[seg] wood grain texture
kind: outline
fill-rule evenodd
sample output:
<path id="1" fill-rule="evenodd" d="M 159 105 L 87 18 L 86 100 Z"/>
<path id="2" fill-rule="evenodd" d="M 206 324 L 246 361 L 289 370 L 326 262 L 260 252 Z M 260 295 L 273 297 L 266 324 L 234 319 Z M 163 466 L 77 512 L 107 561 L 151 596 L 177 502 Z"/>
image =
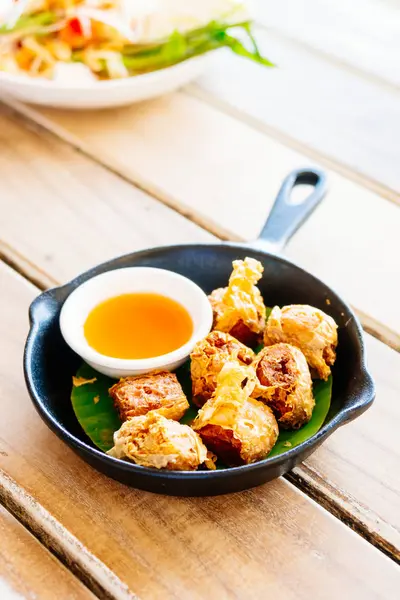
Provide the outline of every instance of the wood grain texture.
<path id="1" fill-rule="evenodd" d="M 0 310 L 3 318 L 0 322 L 0 342 L 7 350 L 0 364 L 0 384 L 3 398 L 12 398 L 0 422 L 0 466 L 43 505 L 63 525 L 128 584 L 132 591 L 144 598 L 210 598 L 250 598 L 263 598 L 278 594 L 288 600 L 314 597 L 329 600 L 345 595 L 351 597 L 395 599 L 400 581 L 400 571 L 393 562 L 285 481 L 278 480 L 254 490 L 224 497 L 190 499 L 159 496 L 130 489 L 95 472 L 62 443 L 40 420 L 29 400 L 23 382 L 21 356 L 28 320 L 21 318 L 36 293 L 35 288 L 6 267 L 0 265 Z"/>
<path id="2" fill-rule="evenodd" d="M 378 386 L 378 397 L 373 409 L 353 424 L 340 430 L 307 463 L 307 469 L 313 469 L 314 477 L 308 477 L 309 471 L 297 469 L 297 476 L 309 480 L 307 492 L 311 494 L 314 484 L 331 504 L 330 509 L 353 517 L 363 535 L 370 533 L 376 544 L 394 553 L 400 548 L 398 537 L 400 528 L 397 516 L 396 504 L 400 491 L 398 482 L 392 480 L 396 472 L 393 468 L 389 491 L 385 489 L 389 466 L 395 459 L 396 451 L 391 452 L 392 431 L 400 416 L 395 399 L 399 392 L 398 372 L 400 356 L 367 336 L 371 367 Z M 86 208 L 82 203 L 76 203 L 72 231 L 65 226 L 64 197 L 50 198 L 47 180 L 40 175 L 51 154 L 53 159 L 54 178 L 60 172 L 61 178 L 66 177 L 64 170 L 75 183 L 70 189 L 71 195 L 82 177 L 87 178 L 86 172 L 90 172 L 90 161 L 70 150 L 48 136 L 37 137 L 35 133 L 24 131 L 18 124 L 8 121 L 9 140 L 24 140 L 24 153 L 15 150 L 17 141 L 10 144 L 14 151 L 13 169 L 18 172 L 22 169 L 25 158 L 35 153 L 38 169 L 29 171 L 25 181 L 29 188 L 35 189 L 35 211 L 44 216 L 40 223 L 40 235 L 32 241 L 30 227 L 14 227 L 9 235 L 14 248 L 26 249 L 29 243 L 30 255 L 35 257 L 38 266 L 36 270 L 38 278 L 42 268 L 54 282 L 68 279 L 84 268 L 109 256 L 101 244 L 90 244 L 82 250 L 74 245 L 74 238 L 101 239 L 104 224 L 87 217 Z M 108 243 L 115 255 L 131 250 L 131 240 L 136 238 L 137 228 L 146 230 L 146 213 L 142 216 L 135 203 L 120 203 L 118 212 L 106 214 L 113 227 Z M 154 236 L 161 223 L 170 231 L 171 241 L 191 235 L 192 241 L 201 241 L 204 233 L 156 202 L 146 200 L 153 208 L 151 215 Z M 13 202 L 3 206 L 2 232 L 7 232 L 8 223 L 15 221 L 23 211 L 28 222 L 36 216 L 30 210 L 24 192 L 13 193 Z M 132 224 L 129 238 L 119 235 L 132 210 L 136 212 L 136 222 Z M 71 158 L 61 169 L 62 160 L 56 161 L 54 157 L 65 155 Z M 0 162 L 0 174 L 11 182 L 11 167 L 3 176 Z M 51 230 L 47 224 L 48 206 L 51 206 Z M 44 258 L 49 250 L 54 254 L 50 263 Z M 94 166 L 97 179 L 106 177 Z M 137 245 L 146 243 L 146 238 L 138 238 Z M 97 200 L 93 197 L 92 210 L 96 210 Z M 119 185 L 123 185 L 117 178 L 107 175 Z M 106 200 L 113 206 L 115 195 Z M 41 285 L 45 286 L 48 280 L 44 278 Z M 72 198 L 66 193 L 69 203 Z M 324 459 L 318 460 L 321 452 Z M 362 479 L 362 490 L 358 484 Z M 342 441 L 336 444 L 337 437 Z"/>
<path id="3" fill-rule="evenodd" d="M 217 233 L 236 239 L 250 239 L 257 236 L 283 179 L 291 169 L 311 163 L 300 154 L 246 125 L 185 94 L 177 94 L 129 108 L 85 114 L 85 120 L 78 120 L 74 112 L 34 110 L 31 115 L 103 163 L 198 221 Z M 400 316 L 397 300 L 400 289 L 398 274 L 398 257 L 400 253 L 400 212 L 397 206 L 358 185 L 331 171 L 329 175 L 330 192 L 324 202 L 294 238 L 286 251 L 287 256 L 327 282 L 349 301 L 364 315 L 392 331 L 393 346 L 400 348 Z M 3 119 L 1 130 L 5 131 L 2 152 L 8 162 L 2 161 L 0 166 L 16 164 L 18 157 L 22 166 L 33 147 L 44 158 L 48 156 L 57 179 L 61 176 L 55 166 L 60 164 L 50 140 L 41 142 L 38 149 L 17 124 Z M 99 186 L 103 204 L 97 215 L 89 209 L 97 176 L 85 203 L 86 211 L 78 217 L 77 207 L 82 200 L 75 200 L 72 211 L 65 187 L 60 193 L 56 211 L 48 216 L 53 222 L 58 214 L 67 214 L 70 220 L 94 219 L 110 240 L 112 231 L 101 211 L 109 211 L 104 202 L 103 185 Z M 2 238 L 22 254 L 30 256 L 32 241 L 21 248 L 19 212 L 11 206 L 4 218 Z M 17 191 L 21 186 L 17 170 L 6 167 L 4 175 L 9 189 Z M 52 180 L 47 165 L 30 170 L 40 182 Z M 152 234 L 144 244 L 151 245 L 161 227 L 149 219 L 146 231 Z M 54 257 L 35 261 L 41 269 L 51 274 L 55 264 Z M 8 141 L 17 127 L 23 140 L 11 148 Z M 88 240 L 74 240 L 85 256 L 91 244 Z M 45 245 L 57 249 L 58 235 L 50 232 L 54 237 Z M 385 244 L 377 243 L 377 227 L 384 232 Z M 172 232 L 164 226 L 162 230 L 172 238 L 179 229 Z M 92 180 L 89 175 L 83 189 L 87 190 Z M 67 269 L 70 263 L 64 259 L 62 269 Z M 44 203 L 41 210 L 46 212 L 48 204 Z M 61 279 L 68 277 L 63 271 Z M 63 175 L 69 181 L 70 175 Z"/>
<path id="4" fill-rule="evenodd" d="M 189 90 L 208 101 L 219 102 L 221 106 L 236 110 L 236 115 L 257 127 L 266 128 L 277 137 L 294 146 L 299 143 L 303 152 L 311 155 L 316 152 L 347 172 L 356 171 L 369 185 L 380 184 L 384 193 L 391 195 L 390 190 L 400 193 L 400 176 L 395 164 L 400 152 L 400 92 L 368 80 L 291 41 L 269 31 L 257 30 L 257 40 L 263 53 L 277 64 L 277 69 L 268 69 L 238 58 L 227 51 L 215 54 L 205 74 Z"/>
<path id="5" fill-rule="evenodd" d="M 400 440 L 397 432 L 400 425 L 400 405 L 398 401 L 400 390 L 400 354 L 392 350 L 379 341 L 366 335 L 368 363 L 376 383 L 377 393 L 375 403 L 366 413 L 349 425 L 341 428 L 315 453 L 299 469 L 295 469 L 294 476 L 304 480 L 304 489 L 308 491 L 313 488 L 312 495 L 321 499 L 325 506 L 328 501 L 333 508 L 334 512 L 350 523 L 354 520 L 360 522 L 362 534 L 394 556 L 400 562 L 400 513 L 399 509 L 400 489 L 399 469 L 400 459 Z"/>
<path id="6" fill-rule="evenodd" d="M 79 540 L 63 527 L 61 523 L 34 498 L 23 489 L 4 471 L 0 468 L 0 503 L 10 511 L 18 520 L 24 526 L 48 549 L 81 581 L 86 585 L 86 589 L 90 589 L 96 597 L 105 600 L 139 600 L 119 578 L 88 550 Z M 7 453 L 3 451 L 3 456 L 8 456 Z"/>
<path id="7" fill-rule="evenodd" d="M 4 600 L 28 600 L 38 598 L 42 600 L 54 600 L 54 598 L 62 598 L 70 600 L 90 600 L 96 597 L 88 590 L 17 521 L 5 508 L 0 505 L 0 597 Z"/>
<path id="8" fill-rule="evenodd" d="M 147 246 L 189 242 L 195 237 L 204 242 L 211 240 L 211 236 L 186 219 L 153 200 L 146 194 L 100 167 L 66 145 L 60 144 L 50 136 L 44 136 L 42 132 L 28 131 L 6 116 L 4 109 L 0 121 L 0 169 L 2 180 L 0 192 L 0 204 L 2 215 L 0 253 L 11 258 L 14 263 L 30 273 L 32 278 L 47 285 L 54 285 L 55 280 L 67 280 L 98 262 Z M 19 238 L 22 243 L 14 244 Z"/>
<path id="9" fill-rule="evenodd" d="M 335 59 L 342 64 L 356 69 L 382 82 L 397 86 L 400 84 L 400 67 L 398 59 L 400 52 L 400 4 L 398 0 L 318 0 L 281 0 L 277 3 L 273 0 L 253 0 L 254 14 L 257 20 L 269 30 L 278 32 L 322 53 L 331 60 Z"/>

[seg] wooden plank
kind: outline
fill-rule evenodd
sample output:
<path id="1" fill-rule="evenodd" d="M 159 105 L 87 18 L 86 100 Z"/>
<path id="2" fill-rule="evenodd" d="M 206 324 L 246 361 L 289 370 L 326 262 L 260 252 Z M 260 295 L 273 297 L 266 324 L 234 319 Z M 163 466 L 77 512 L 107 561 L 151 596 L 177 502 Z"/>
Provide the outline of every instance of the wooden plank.
<path id="1" fill-rule="evenodd" d="M 16 600 L 36 598 L 43 600 L 54 600 L 54 598 L 67 598 L 71 600 L 95 599 L 95 597 L 10 514 L 5 508 L 0 505 L 0 597 L 4 600 Z"/>
<path id="2" fill-rule="evenodd" d="M 358 521 L 357 527 L 368 539 L 400 560 L 400 512 L 398 508 L 400 485 L 398 474 L 398 467 L 400 459 L 400 442 L 397 432 L 400 421 L 400 406 L 398 401 L 400 390 L 400 354 L 367 334 L 366 339 L 368 360 L 377 388 L 377 398 L 371 409 L 350 425 L 341 428 L 315 453 L 299 469 L 295 469 L 293 480 L 300 484 L 304 489 L 348 523 Z"/>
<path id="3" fill-rule="evenodd" d="M 318 494 L 319 501 L 325 500 L 330 509 L 353 522 L 355 527 L 380 547 L 393 554 L 400 548 L 398 538 L 400 526 L 395 508 L 397 496 L 400 492 L 399 483 L 392 480 L 396 471 L 393 470 L 389 491 L 384 488 L 388 476 L 387 466 L 395 459 L 396 453 L 391 454 L 389 442 L 393 437 L 391 433 L 399 420 L 396 401 L 399 390 L 398 373 L 400 356 L 367 336 L 371 367 L 378 386 L 378 398 L 374 407 L 352 425 L 345 427 L 328 440 L 306 465 L 296 470 L 297 480 L 311 493 Z M 104 258 L 104 248 L 99 244 L 92 244 L 83 251 L 76 247 L 67 231 L 63 202 L 72 201 L 68 193 L 55 200 L 49 196 L 49 184 L 41 174 L 50 157 L 60 156 L 58 161 L 53 160 L 54 179 L 64 180 L 66 176 L 61 168 L 75 176 L 76 182 L 70 189 L 73 197 L 76 185 L 89 169 L 90 161 L 70 151 L 48 136 L 39 138 L 33 133 L 25 131 L 11 120 L 7 125 L 9 145 L 13 150 L 13 163 L 8 164 L 7 173 L 0 171 L 3 181 L 12 182 L 11 171 L 20 172 L 27 157 L 36 154 L 38 169 L 27 171 L 25 186 L 35 190 L 35 211 L 44 216 L 35 224 L 36 240 L 32 242 L 31 229 L 15 226 L 8 235 L 13 244 L 11 251 L 7 249 L 7 256 L 15 256 L 15 249 L 26 251 L 26 245 L 30 242 L 29 251 L 39 266 L 34 268 L 39 278 L 42 268 L 55 280 L 61 281 L 76 274 L 79 270 Z M 164 224 L 163 230 L 171 230 L 171 241 L 185 235 L 184 227 L 189 226 L 192 241 L 201 240 L 203 234 L 178 216 L 147 198 L 148 203 L 153 206 L 152 223 L 156 231 L 159 221 Z M 23 209 L 28 222 L 35 217 L 26 200 L 25 189 L 12 194 L 12 202 L 0 205 L 2 212 L 2 233 L 7 233 L 10 222 L 16 222 Z M 87 236 L 90 240 L 101 239 L 103 224 L 95 219 L 88 219 L 85 206 L 79 201 L 75 206 L 73 237 Z M 132 208 L 128 202 L 121 202 L 118 210 L 111 221 L 114 233 L 108 241 L 114 253 L 119 254 L 129 250 L 126 236 L 117 235 Z M 143 228 L 148 215 L 138 209 L 128 242 Z M 54 257 L 51 263 L 45 261 L 45 253 L 50 249 Z M 46 223 L 51 205 L 51 229 Z M 25 149 L 22 155 L 15 150 L 17 144 Z M 117 186 L 123 185 L 118 179 L 109 174 Z M 106 201 L 113 203 L 117 193 Z M 144 236 L 138 243 L 147 244 Z M 362 476 L 362 490 L 358 484 Z M 96 178 L 106 177 L 97 173 Z M 95 210 L 96 199 L 91 207 Z M 14 188 L 7 182 L 9 190 Z M 323 459 L 317 460 L 322 452 Z M 160 218 L 156 216 L 159 207 Z M 69 157 L 68 162 L 61 157 Z M 42 285 L 47 284 L 44 277 Z"/>
<path id="4" fill-rule="evenodd" d="M 0 125 L 0 168 L 3 179 L 0 191 L 0 206 L 5 220 L 0 251 L 31 272 L 32 276 L 46 285 L 54 284 L 55 279 L 68 280 L 82 270 L 93 265 L 93 248 L 96 248 L 95 261 L 103 261 L 122 253 L 126 253 L 146 246 L 188 242 L 196 235 L 203 241 L 211 240 L 211 236 L 174 212 L 170 222 L 172 211 L 152 200 L 144 193 L 111 174 L 91 161 L 83 158 L 75 151 L 67 146 L 56 143 L 49 137 L 45 139 L 34 132 L 27 135 L 25 129 L 2 114 Z M 15 238 L 22 241 L 15 249 L 9 249 Z M 32 234 L 43 230 L 47 230 L 45 236 Z"/>
<path id="5" fill-rule="evenodd" d="M 310 163 L 302 155 L 246 125 L 185 94 L 176 94 L 155 101 L 129 108 L 85 114 L 85 119 L 78 120 L 74 112 L 43 110 L 29 112 L 32 116 L 105 164 L 208 227 L 218 234 L 237 239 L 250 239 L 256 237 L 285 175 L 292 169 Z M 365 322 L 373 323 L 372 329 L 400 349 L 400 314 L 397 304 L 400 285 L 398 271 L 400 212 L 397 206 L 330 170 L 329 175 L 330 193 L 322 205 L 295 237 L 287 249 L 286 254 L 338 290 L 356 307 Z M 15 161 L 19 152 L 22 165 L 32 153 L 27 140 L 11 151 L 8 141 L 16 125 L 3 119 L 1 128 L 8 145 L 2 152 L 10 162 Z M 3 221 L 4 242 L 13 243 L 20 226 L 17 215 L 11 206 Z M 14 170 L 7 168 L 4 175 L 9 189 L 16 189 L 18 176 Z M 31 169 L 42 180 L 50 177 L 47 167 Z M 54 265 L 54 260 L 47 260 L 45 270 L 50 273 Z M 385 243 L 378 243 L 377 234 L 384 231 Z M 98 215 L 99 226 L 104 230 L 106 224 Z M 51 142 L 46 140 L 46 153 L 50 153 Z M 83 254 L 90 244 L 81 242 Z M 54 170 L 56 159 L 53 154 L 51 165 Z M 69 261 L 63 261 L 64 274 Z M 37 264 L 44 269 L 43 260 Z M 50 243 L 56 247 L 56 238 Z"/>
<path id="6" fill-rule="evenodd" d="M 256 34 L 261 50 L 279 66 L 275 69 L 267 69 L 226 52 L 216 54 L 198 84 L 190 86 L 191 92 L 222 107 L 227 106 L 243 119 L 256 127 L 267 128 L 274 136 L 311 155 L 317 152 L 331 161 L 346 174 L 354 170 L 370 185 L 381 186 L 383 193 L 391 195 L 390 190 L 400 192 L 400 175 L 396 165 L 400 150 L 400 104 L 398 91 L 388 88 L 332 63 L 329 59 L 272 32 L 259 29 Z"/>
<path id="7" fill-rule="evenodd" d="M 400 12 L 397 0 L 351 0 L 306 0 L 302 2 L 295 0 L 282 0 L 278 3 L 273 0 L 253 0 L 254 16 L 267 28 L 294 39 L 346 65 L 357 69 L 385 83 L 400 85 L 400 71 L 398 57 L 400 53 L 400 41 L 398 33 L 400 28 Z"/>
<path id="8" fill-rule="evenodd" d="M 106 600 L 138 600 L 137 596 L 133 594 L 121 580 L 97 558 L 74 536 L 48 511 L 31 495 L 21 488 L 18 483 L 0 468 L 0 503 L 10 511 L 19 521 L 23 525 L 72 572 L 93 592 L 96 597 Z M 3 456 L 8 457 L 7 452 L 0 450 Z M 0 268 L 5 266 L 0 261 Z"/>
<path id="9" fill-rule="evenodd" d="M 40 420 L 29 401 L 23 384 L 21 353 L 27 326 L 27 307 L 37 291 L 8 268 L 0 265 L 0 308 L 3 318 L 0 322 L 0 338 L 5 359 L 0 364 L 0 383 L 3 397 L 12 399 L 0 422 L 0 466 L 33 496 L 140 596 L 155 598 L 207 598 L 211 592 L 219 598 L 264 598 L 275 593 L 288 600 L 315 597 L 334 599 L 341 595 L 388 599 L 395 598 L 400 582 L 400 572 L 392 561 L 285 481 L 278 480 L 254 490 L 224 497 L 190 499 L 167 497 L 136 491 L 98 474 L 66 447 Z"/>

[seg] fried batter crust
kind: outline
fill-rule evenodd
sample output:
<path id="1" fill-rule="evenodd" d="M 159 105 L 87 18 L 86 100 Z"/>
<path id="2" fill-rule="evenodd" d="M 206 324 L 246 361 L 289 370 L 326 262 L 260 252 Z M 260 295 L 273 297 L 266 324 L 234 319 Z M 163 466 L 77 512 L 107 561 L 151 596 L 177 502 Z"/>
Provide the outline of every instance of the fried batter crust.
<path id="1" fill-rule="evenodd" d="M 255 356 L 253 351 L 233 337 L 229 334 L 218 331 L 212 331 L 208 336 L 196 344 L 191 354 L 191 371 L 193 402 L 200 407 L 211 397 L 215 390 L 217 383 L 217 377 L 226 362 L 230 360 L 237 360 L 239 364 L 248 365 L 252 362 Z"/>
<path id="2" fill-rule="evenodd" d="M 252 394 L 253 397 L 264 402 L 272 408 L 281 426 L 287 429 L 297 429 L 309 421 L 311 417 L 315 403 L 312 391 L 312 381 L 306 360 L 302 352 L 297 348 L 288 344 L 281 343 L 266 347 L 258 354 L 253 364 L 257 378 L 257 382 Z"/>
<path id="3" fill-rule="evenodd" d="M 233 261 L 233 268 L 228 287 L 215 289 L 209 297 L 214 312 L 214 329 L 229 333 L 248 346 L 254 347 L 261 341 L 265 323 L 266 309 L 260 291 L 256 285 L 262 275 L 263 268 L 260 262 L 251 258 Z"/>
<path id="4" fill-rule="evenodd" d="M 109 393 L 119 414 L 122 421 L 138 416 L 144 415 L 150 411 L 156 410 L 165 417 L 177 420 L 181 419 L 189 407 L 189 403 L 175 374 L 165 371 L 158 371 L 151 373 L 122 379 L 110 388 Z"/>
<path id="5" fill-rule="evenodd" d="M 274 307 L 268 319 L 264 334 L 264 342 L 266 346 L 281 342 L 290 344 L 299 348 L 304 354 L 313 374 L 326 381 L 331 373 L 330 367 L 334 364 L 336 357 L 336 347 L 338 342 L 337 331 L 337 325 L 333 318 L 317 308 L 307 305 L 289 305 L 282 308 Z"/>
<path id="6" fill-rule="evenodd" d="M 214 394 L 200 410 L 192 426 L 200 435 L 207 447 L 229 465 L 236 465 L 254 462 L 263 458 L 268 454 L 276 442 L 279 432 L 277 423 L 272 411 L 268 406 L 250 397 L 256 382 L 254 371 L 251 366 L 242 366 L 236 360 L 225 364 L 217 378 L 217 387 Z"/>
<path id="7" fill-rule="evenodd" d="M 150 411 L 145 415 L 139 416 L 126 421 L 114 435 L 114 447 L 107 453 L 111 456 L 121 459 L 126 458 L 142 466 L 171 470 L 196 470 L 198 466 L 204 463 L 210 468 L 216 468 L 206 447 L 197 433 L 187 425 L 183 425 L 175 421 L 165 418 L 156 411 Z"/>

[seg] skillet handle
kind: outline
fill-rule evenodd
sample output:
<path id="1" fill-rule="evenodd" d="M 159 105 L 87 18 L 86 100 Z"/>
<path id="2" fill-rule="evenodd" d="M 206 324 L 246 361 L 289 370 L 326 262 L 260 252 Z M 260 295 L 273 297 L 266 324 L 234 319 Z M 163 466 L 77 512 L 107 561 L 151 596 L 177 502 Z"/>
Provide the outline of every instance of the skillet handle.
<path id="1" fill-rule="evenodd" d="M 322 200 L 327 192 L 327 179 L 326 175 L 322 170 L 308 168 L 294 170 L 285 178 L 266 222 L 257 240 L 251 242 L 251 246 L 274 252 L 278 252 L 282 250 L 297 230 L 307 219 Z M 301 203 L 293 203 L 291 200 L 291 195 L 294 188 L 299 185 L 310 185 L 314 188 Z"/>

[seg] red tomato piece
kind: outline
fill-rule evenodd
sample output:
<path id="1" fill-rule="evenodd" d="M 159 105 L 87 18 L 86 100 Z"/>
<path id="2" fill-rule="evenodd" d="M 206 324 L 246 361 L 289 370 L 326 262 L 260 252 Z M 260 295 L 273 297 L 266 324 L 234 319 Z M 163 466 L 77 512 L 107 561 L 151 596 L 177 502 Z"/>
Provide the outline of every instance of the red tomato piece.
<path id="1" fill-rule="evenodd" d="M 84 34 L 80 20 L 78 18 L 74 17 L 69 21 L 68 25 L 72 32 L 77 35 L 81 36 L 85 35 Z"/>

